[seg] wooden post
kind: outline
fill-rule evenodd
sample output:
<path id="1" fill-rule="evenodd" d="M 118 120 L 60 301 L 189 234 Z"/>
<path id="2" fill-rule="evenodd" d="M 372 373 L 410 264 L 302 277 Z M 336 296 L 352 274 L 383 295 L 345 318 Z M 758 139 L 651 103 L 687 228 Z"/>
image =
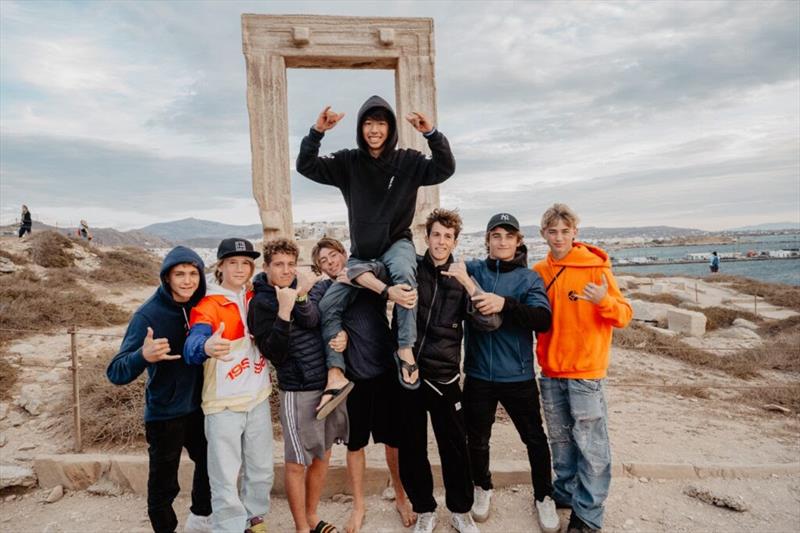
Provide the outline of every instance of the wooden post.
<path id="1" fill-rule="evenodd" d="M 80 408 L 79 383 L 78 362 L 78 358 L 76 338 L 77 327 L 73 326 L 68 330 L 70 334 L 71 356 L 71 360 L 72 364 L 71 369 L 72 373 L 73 393 L 74 436 L 75 440 L 74 445 L 74 450 L 77 454 L 82 451 L 82 438 L 81 431 Z"/>
<path id="2" fill-rule="evenodd" d="M 754 294 L 754 315 L 758 316 L 757 305 L 757 296 L 758 295 Z"/>

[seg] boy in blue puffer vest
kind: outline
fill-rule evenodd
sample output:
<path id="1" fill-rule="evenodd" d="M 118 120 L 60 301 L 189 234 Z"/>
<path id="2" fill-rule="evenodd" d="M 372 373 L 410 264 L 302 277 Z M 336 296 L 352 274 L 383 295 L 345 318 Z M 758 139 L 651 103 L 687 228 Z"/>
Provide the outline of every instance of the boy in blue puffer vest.
<path id="1" fill-rule="evenodd" d="M 517 219 L 508 213 L 499 213 L 490 219 L 486 232 L 487 259 L 466 262 L 466 270 L 486 292 L 473 297 L 473 304 L 482 314 L 499 313 L 502 317 L 502 327 L 493 331 L 480 331 L 469 322 L 465 322 L 465 350 L 464 371 L 466 375 L 463 393 L 468 445 L 475 489 L 472 513 L 476 521 L 483 522 L 489 517 L 492 492 L 491 474 L 489 468 L 489 441 L 498 401 L 505 408 L 527 449 L 538 521 L 542 531 L 549 533 L 558 531 L 559 523 L 552 492 L 550 451 L 540 412 L 540 399 L 534 371 L 533 332 L 546 332 L 551 326 L 551 311 L 545 288 L 539 275 L 528 268 L 526 249 Z M 455 262 L 449 270 L 465 267 Z"/>
<path id="2" fill-rule="evenodd" d="M 179 522 L 171 505 L 179 492 L 178 471 L 182 448 L 186 449 L 195 464 L 190 513 L 184 528 L 188 532 L 211 532 L 211 500 L 207 469 L 207 444 L 204 432 L 204 417 L 201 409 L 202 367 L 185 364 L 181 355 L 189 327 L 190 311 L 205 294 L 204 264 L 200 257 L 189 248 L 178 246 L 171 250 L 163 261 L 160 274 L 161 286 L 133 315 L 120 348 L 107 368 L 108 379 L 117 386 L 133 382 L 146 369 L 148 374 L 144 416 L 149 459 L 148 496 L 148 515 L 155 533 L 174 532 Z"/>

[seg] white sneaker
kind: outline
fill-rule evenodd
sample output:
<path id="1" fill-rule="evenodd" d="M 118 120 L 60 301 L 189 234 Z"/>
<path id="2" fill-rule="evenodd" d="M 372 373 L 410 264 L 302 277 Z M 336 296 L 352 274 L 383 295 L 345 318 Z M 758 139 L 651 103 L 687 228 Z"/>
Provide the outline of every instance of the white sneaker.
<path id="1" fill-rule="evenodd" d="M 437 523 L 437 517 L 436 512 L 425 512 L 427 513 L 422 513 L 417 516 L 417 521 L 414 529 L 414 533 L 432 533 L 436 527 Z"/>
<path id="2" fill-rule="evenodd" d="M 452 527 L 460 533 L 480 533 L 479 529 L 475 523 L 470 513 L 452 513 L 451 522 Z"/>
<path id="3" fill-rule="evenodd" d="M 184 533 L 213 533 L 212 526 L 212 519 L 211 515 L 207 516 L 198 516 L 190 512 L 184 525 Z"/>
<path id="4" fill-rule="evenodd" d="M 556 510 L 556 506 L 551 497 L 547 496 L 540 502 L 535 500 L 535 505 L 540 529 L 545 533 L 557 533 L 560 529 L 560 520 Z"/>
<path id="5" fill-rule="evenodd" d="M 474 489 L 474 503 L 471 512 L 475 521 L 480 522 L 484 522 L 488 519 L 490 512 L 490 507 L 493 489 L 485 490 L 477 486 Z"/>

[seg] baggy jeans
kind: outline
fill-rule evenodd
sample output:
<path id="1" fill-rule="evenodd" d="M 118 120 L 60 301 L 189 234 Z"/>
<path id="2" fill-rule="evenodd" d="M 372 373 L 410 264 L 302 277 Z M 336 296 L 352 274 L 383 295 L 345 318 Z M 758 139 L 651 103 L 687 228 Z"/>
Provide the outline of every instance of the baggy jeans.
<path id="1" fill-rule="evenodd" d="M 248 518 L 267 514 L 270 506 L 270 493 L 274 479 L 273 464 L 273 435 L 269 401 L 265 400 L 248 412 L 239 412 L 227 410 L 205 416 L 205 427 L 208 444 L 208 471 L 211 493 L 213 532 L 242 533 L 247 527 Z M 241 499 L 237 487 L 240 470 L 242 475 L 241 484 Z"/>
<path id="2" fill-rule="evenodd" d="M 345 370 L 344 355 L 333 350 L 328 344 L 331 339 L 342 330 L 342 315 L 347 306 L 351 303 L 356 291 L 362 289 L 347 284 L 335 282 L 326 292 L 319 304 L 321 319 L 321 327 L 326 353 L 326 363 L 328 368 L 336 367 Z M 348 271 L 355 266 L 377 261 L 384 264 L 388 271 L 392 284 L 407 284 L 413 288 L 417 288 L 416 277 L 416 253 L 413 243 L 407 239 L 400 239 L 392 244 L 389 249 L 378 258 L 371 260 L 366 260 L 350 257 L 347 264 Z M 415 344 L 417 331 L 416 318 L 418 308 L 408 309 L 396 305 L 397 319 L 397 343 L 400 348 L 411 347 Z"/>
<path id="3" fill-rule="evenodd" d="M 611 478 L 611 456 L 607 425 L 607 408 L 604 392 L 605 379 L 593 380 L 557 378 L 549 378 L 542 376 L 540 382 L 545 418 L 547 423 L 555 473 L 554 498 L 557 503 L 571 505 L 573 511 L 583 522 L 596 529 L 601 529 L 603 524 L 604 502 L 608 494 Z"/>

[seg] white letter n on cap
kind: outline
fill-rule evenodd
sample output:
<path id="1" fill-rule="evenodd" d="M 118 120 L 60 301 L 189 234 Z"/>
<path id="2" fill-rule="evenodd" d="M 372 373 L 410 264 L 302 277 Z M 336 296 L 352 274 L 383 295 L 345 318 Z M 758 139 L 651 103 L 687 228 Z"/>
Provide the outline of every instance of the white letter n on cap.
<path id="1" fill-rule="evenodd" d="M 505 220 L 505 221 L 509 220 L 509 215 L 505 214 L 501 214 L 500 217 L 501 220 Z"/>

